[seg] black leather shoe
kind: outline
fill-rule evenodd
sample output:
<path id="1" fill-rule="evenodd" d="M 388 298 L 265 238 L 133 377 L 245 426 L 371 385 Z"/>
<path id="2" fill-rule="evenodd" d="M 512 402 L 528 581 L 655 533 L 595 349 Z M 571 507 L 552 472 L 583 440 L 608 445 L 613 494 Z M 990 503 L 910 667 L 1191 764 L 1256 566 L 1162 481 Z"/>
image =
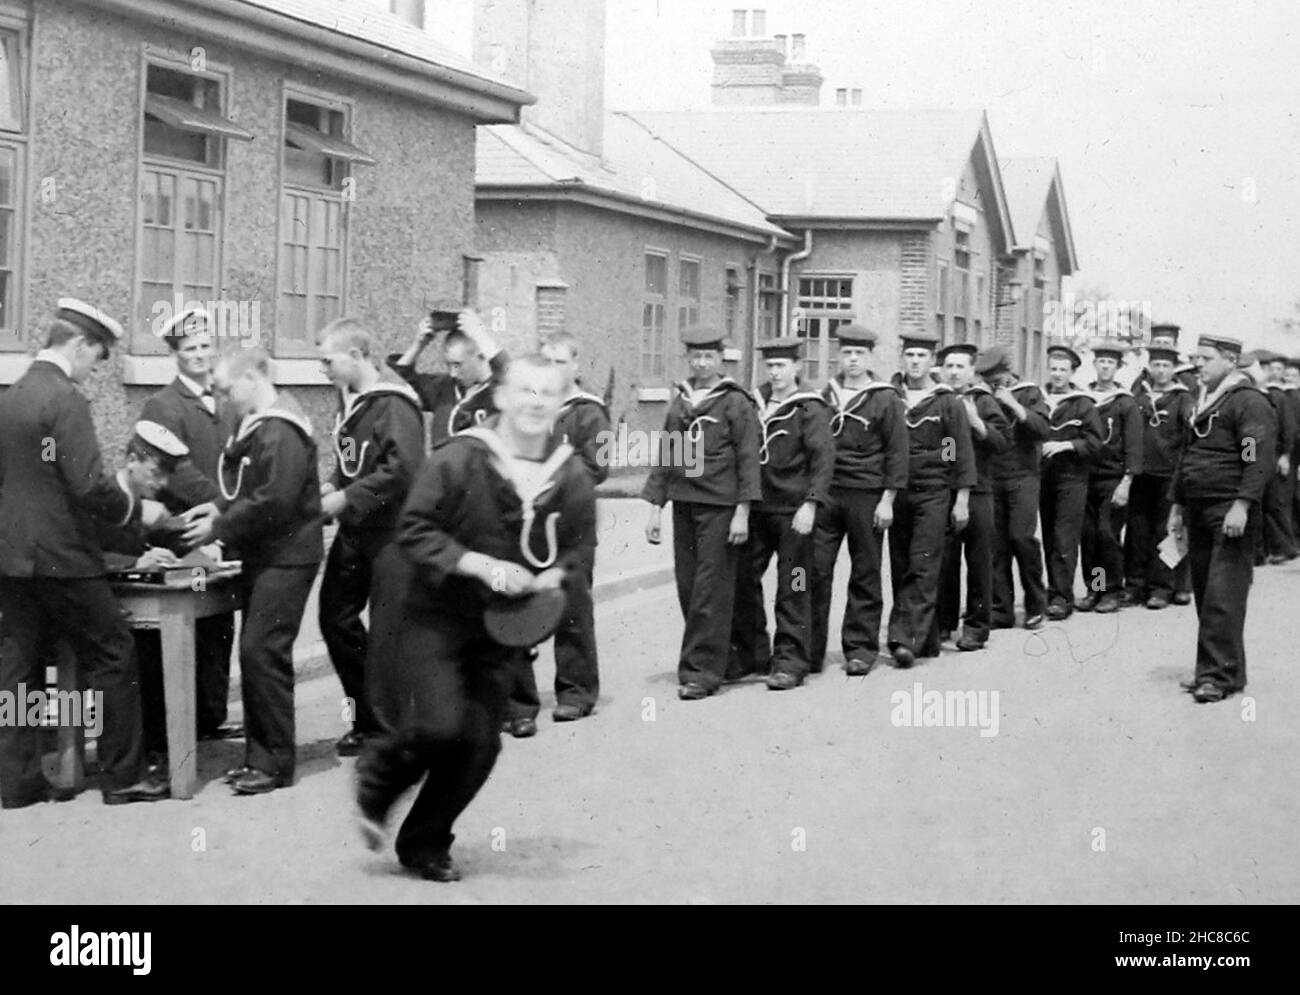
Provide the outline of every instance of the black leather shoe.
<path id="1" fill-rule="evenodd" d="M 1199 703 L 1214 703 L 1222 701 L 1228 696 L 1227 692 L 1221 687 L 1217 685 L 1209 683 L 1203 683 L 1192 692 L 1194 700 Z"/>
<path id="2" fill-rule="evenodd" d="M 766 685 L 768 689 L 777 691 L 793 689 L 800 684 L 800 680 L 794 675 L 787 672 L 777 671 L 770 674 L 766 681 Z"/>
<path id="3" fill-rule="evenodd" d="M 443 853 L 417 868 L 421 877 L 426 880 L 442 883 L 449 883 L 461 880 L 462 875 L 455 865 L 449 853 Z"/>
<path id="4" fill-rule="evenodd" d="M 893 659 L 897 667 L 904 668 L 910 668 L 915 662 L 915 655 L 912 650 L 901 645 L 897 645 L 892 648 Z"/>
<path id="5" fill-rule="evenodd" d="M 527 717 L 520 717 L 508 721 L 505 730 L 510 735 L 516 738 L 528 738 L 534 736 L 538 730 L 534 719 Z"/>
<path id="6" fill-rule="evenodd" d="M 708 697 L 711 692 L 702 685 L 692 682 L 688 682 L 681 685 L 678 690 L 679 699 L 688 701 L 697 700 L 701 700 Z"/>
<path id="7" fill-rule="evenodd" d="M 551 714 L 554 722 L 566 722 L 579 720 L 591 714 L 592 710 L 590 707 L 585 707 L 569 703 L 561 703 L 556 706 Z"/>
<path id="8" fill-rule="evenodd" d="M 231 786 L 236 794 L 245 795 L 268 793 L 286 785 L 286 781 L 282 777 L 254 768 L 249 768 L 245 773 L 231 781 Z"/>
<path id="9" fill-rule="evenodd" d="M 117 805 L 138 802 L 151 802 L 163 800 L 170 797 L 169 785 L 164 781 L 146 778 L 130 786 L 113 791 L 104 793 L 104 803 L 108 805 Z"/>
<path id="10" fill-rule="evenodd" d="M 1162 610 L 1168 607 L 1170 603 L 1169 599 L 1162 594 L 1153 594 L 1145 601 L 1145 608 L 1153 610 Z"/>
<path id="11" fill-rule="evenodd" d="M 225 771 L 222 776 L 223 781 L 230 783 L 238 779 L 248 773 L 255 769 L 246 764 Z"/>
<path id="12" fill-rule="evenodd" d="M 1121 608 L 1118 596 L 1111 594 L 1105 594 L 1098 599 L 1093 610 L 1099 614 L 1105 614 L 1117 612 Z"/>
<path id="13" fill-rule="evenodd" d="M 845 672 L 847 676 L 867 676 L 871 671 L 874 661 L 869 661 L 859 658 L 853 658 L 846 661 L 845 666 Z"/>
<path id="14" fill-rule="evenodd" d="M 1176 591 L 1172 596 L 1172 604 L 1179 606 L 1184 606 L 1190 604 L 1192 600 L 1192 596 L 1191 592 L 1181 591 Z"/>
<path id="15" fill-rule="evenodd" d="M 1069 618 L 1072 613 L 1072 609 L 1063 604 L 1050 604 L 1046 611 L 1046 619 L 1057 621 Z"/>
<path id="16" fill-rule="evenodd" d="M 1288 557 L 1280 554 L 1274 554 L 1267 557 L 1267 565 L 1280 565 L 1288 562 Z"/>
<path id="17" fill-rule="evenodd" d="M 990 625 L 991 629 L 1010 629 L 1014 628 L 1014 620 L 997 619 L 992 621 Z"/>
<path id="18" fill-rule="evenodd" d="M 1126 588 L 1118 594 L 1118 600 L 1120 608 L 1129 607 L 1141 604 L 1145 601 L 1145 597 L 1138 591 Z"/>
<path id="19" fill-rule="evenodd" d="M 337 756 L 348 757 L 358 756 L 363 750 L 366 740 L 365 734 L 352 729 L 337 741 L 335 747 Z"/>
<path id="20" fill-rule="evenodd" d="M 1024 628 L 1027 630 L 1034 630 L 1041 629 L 1044 624 L 1044 615 L 1040 614 L 1025 617 Z"/>
<path id="21" fill-rule="evenodd" d="M 1099 595 L 1095 593 L 1091 593 L 1074 601 L 1074 609 L 1082 612 L 1088 612 L 1093 611 L 1097 604 L 1099 599 Z"/>
<path id="22" fill-rule="evenodd" d="M 986 642 L 971 636 L 964 635 L 957 640 L 956 645 L 957 649 L 964 652 L 982 650 L 986 648 Z"/>
<path id="23" fill-rule="evenodd" d="M 243 724 L 233 723 L 227 723 L 213 729 L 200 730 L 196 738 L 200 741 L 212 741 L 242 739 L 246 736 Z"/>
<path id="24" fill-rule="evenodd" d="M 1180 681 L 1179 684 L 1180 689 L 1186 692 L 1191 693 L 1195 691 L 1200 685 L 1195 679 L 1192 680 Z"/>

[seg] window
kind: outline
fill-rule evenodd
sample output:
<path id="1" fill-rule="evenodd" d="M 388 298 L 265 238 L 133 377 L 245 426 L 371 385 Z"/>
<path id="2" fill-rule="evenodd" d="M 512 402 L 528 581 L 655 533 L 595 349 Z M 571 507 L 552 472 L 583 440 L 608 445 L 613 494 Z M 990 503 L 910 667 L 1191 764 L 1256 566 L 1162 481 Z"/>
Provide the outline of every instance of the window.
<path id="1" fill-rule="evenodd" d="M 0 350 L 25 351 L 26 344 L 22 337 L 22 322 L 19 312 L 20 268 L 23 260 L 22 223 L 24 203 L 26 141 L 26 48 L 22 22 L 5 18 L 0 23 Z"/>
<path id="2" fill-rule="evenodd" d="M 661 381 L 666 378 L 665 357 L 665 319 L 667 295 L 668 265 L 667 255 L 647 251 L 645 258 L 645 283 L 640 361 L 640 373 L 643 378 L 653 381 Z"/>
<path id="3" fill-rule="evenodd" d="M 940 260 L 937 264 L 936 283 L 936 331 L 941 341 L 946 341 L 946 316 L 951 311 L 950 293 L 949 266 Z"/>
<path id="4" fill-rule="evenodd" d="M 979 274 L 976 283 L 976 293 L 972 311 L 973 315 L 974 337 L 973 341 L 982 348 L 984 347 L 984 319 L 986 312 L 986 278 L 985 274 Z"/>
<path id="5" fill-rule="evenodd" d="M 795 336 L 805 339 L 803 373 L 804 382 L 809 385 L 820 386 L 835 373 L 835 360 L 838 344 L 835 334 L 837 328 L 852 321 L 853 282 L 851 278 L 829 277 L 801 277 L 798 284 L 797 308 L 799 313 L 793 329 Z"/>
<path id="6" fill-rule="evenodd" d="M 1033 278 L 1035 289 L 1042 290 L 1046 285 L 1045 257 L 1035 254 L 1034 261 L 1034 271 Z"/>
<path id="7" fill-rule="evenodd" d="M 725 333 L 734 345 L 737 340 L 738 323 L 740 312 L 741 296 L 744 286 L 740 276 L 739 268 L 734 266 L 727 266 L 726 271 L 724 317 Z"/>
<path id="8" fill-rule="evenodd" d="M 777 288 L 775 273 L 759 273 L 759 340 L 775 338 L 778 332 L 781 295 Z"/>
<path id="9" fill-rule="evenodd" d="M 700 316 L 700 261 L 686 258 L 682 258 L 679 262 L 678 313 L 678 332 L 699 324 Z"/>
<path id="10" fill-rule="evenodd" d="M 143 157 L 140 178 L 140 225 L 137 292 L 137 321 L 131 345 L 136 352 L 162 352 L 162 343 L 149 330 L 160 313 L 167 314 L 189 302 L 211 302 L 220 298 L 219 253 L 227 139 L 250 141 L 254 136 L 223 116 L 224 75 L 213 73 L 195 74 L 175 63 L 148 61 L 145 65 L 145 91 L 142 111 Z"/>
<path id="11" fill-rule="evenodd" d="M 25 68 L 27 60 L 22 37 L 18 30 L 0 29 L 0 131 L 25 132 L 26 86 Z"/>
<path id="12" fill-rule="evenodd" d="M 346 260 L 347 204 L 352 198 L 354 165 L 375 165 L 374 158 L 348 141 L 350 108 L 341 101 L 309 97 L 296 92 L 286 95 L 280 221 L 279 292 L 276 320 L 276 352 L 288 356 L 311 356 L 315 334 L 323 326 L 343 313 Z"/>

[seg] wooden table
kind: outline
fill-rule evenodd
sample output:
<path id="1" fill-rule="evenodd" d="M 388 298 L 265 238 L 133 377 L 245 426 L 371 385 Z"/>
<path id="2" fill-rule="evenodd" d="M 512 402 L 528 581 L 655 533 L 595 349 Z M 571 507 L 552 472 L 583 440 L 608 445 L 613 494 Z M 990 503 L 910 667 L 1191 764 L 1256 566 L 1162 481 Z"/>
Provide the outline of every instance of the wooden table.
<path id="1" fill-rule="evenodd" d="M 193 797 L 196 777 L 195 650 L 195 620 L 239 610 L 241 594 L 237 571 L 204 577 L 202 585 L 189 581 L 164 584 L 125 582 L 112 584 L 113 591 L 128 615 L 131 629 L 157 629 L 160 635 L 171 796 L 183 800 Z M 81 726 L 59 726 L 57 786 L 80 787 L 84 736 Z M 58 671 L 58 690 L 77 690 L 77 670 L 61 655 Z"/>

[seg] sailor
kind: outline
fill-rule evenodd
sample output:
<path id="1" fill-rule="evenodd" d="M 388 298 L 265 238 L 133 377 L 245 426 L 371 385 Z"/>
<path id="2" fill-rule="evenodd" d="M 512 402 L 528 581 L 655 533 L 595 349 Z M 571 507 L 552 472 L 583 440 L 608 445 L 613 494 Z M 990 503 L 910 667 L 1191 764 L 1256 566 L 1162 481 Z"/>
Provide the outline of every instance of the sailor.
<path id="1" fill-rule="evenodd" d="M 1075 602 L 1076 609 L 1104 614 L 1119 610 L 1124 586 L 1123 534 L 1133 480 L 1142 472 L 1142 423 L 1138 406 L 1132 395 L 1114 379 L 1123 361 L 1124 349 L 1112 340 L 1093 342 L 1091 349 L 1097 379 L 1089 385 L 1103 432 L 1102 444 L 1091 461 L 1081 540 L 1081 553 L 1086 594 Z"/>
<path id="2" fill-rule="evenodd" d="M 216 541 L 230 557 L 242 560 L 239 653 L 246 743 L 244 764 L 225 773 L 236 795 L 262 794 L 293 783 L 296 756 L 295 734 L 293 646 L 323 553 L 321 493 L 312 428 L 288 395 L 279 394 L 271 378 L 269 354 L 259 348 L 239 348 L 219 357 L 214 373 L 214 388 L 219 397 L 228 398 L 241 419 L 239 429 L 224 447 L 219 480 L 221 500 L 193 508 L 182 516 L 191 523 L 184 539 L 195 545 Z"/>
<path id="3" fill-rule="evenodd" d="M 827 405 L 819 393 L 801 388 L 799 381 L 801 339 L 794 337 L 772 339 L 758 345 L 769 377 L 754 393 L 763 432 L 760 453 L 762 497 L 750 510 L 748 543 L 740 550 L 731 638 L 733 678 L 755 672 L 765 676 L 768 689 L 786 690 L 799 686 L 810 670 L 811 603 L 813 532 L 818 510 L 828 497 L 834 456 Z M 762 579 L 774 554 L 776 558 L 775 634 L 769 643 Z"/>
<path id="4" fill-rule="evenodd" d="M 1268 480 L 1275 471 L 1276 424 L 1269 402 L 1246 373 L 1235 368 L 1243 350 L 1240 339 L 1217 334 L 1200 336 L 1196 360 L 1202 387 L 1193 415 L 1187 446 L 1172 483 L 1173 502 L 1167 530 L 1186 539 L 1198 620 L 1197 653 L 1194 679 L 1181 685 L 1200 702 L 1218 702 L 1246 686 L 1244 628 L 1247 600 L 1253 577 L 1255 544 L 1261 527 L 1261 503 Z"/>
<path id="5" fill-rule="evenodd" d="M 396 539 L 380 556 L 369 666 L 379 689 L 376 706 L 390 733 L 369 742 L 358 766 L 357 802 L 364 839 L 373 850 L 383 846 L 389 812 L 403 792 L 423 781 L 396 837 L 395 848 L 401 864 L 428 880 L 448 883 L 461 877 L 451 855 L 454 822 L 488 779 L 498 757 L 517 650 L 496 640 L 484 622 L 494 603 L 562 589 L 591 560 L 595 534 L 595 502 L 590 474 L 553 432 L 562 392 L 560 373 L 544 356 L 528 355 L 512 361 L 497 392 L 500 414 L 441 443 L 426 461 L 413 486 L 398 523 Z"/>
<path id="6" fill-rule="evenodd" d="M 1074 609 L 1074 582 L 1088 491 L 1089 464 L 1101 447 L 1104 434 L 1091 393 L 1078 389 L 1071 379 L 1081 363 L 1080 355 L 1065 345 L 1053 345 L 1047 349 L 1049 380 L 1044 399 L 1049 411 L 1049 438 L 1041 444 L 1044 468 L 1041 480 L 1040 509 L 1048 584 L 1047 619 L 1058 620 L 1069 617 Z"/>
<path id="7" fill-rule="evenodd" d="M 963 401 L 972 439 L 977 478 L 969 499 L 969 520 L 965 529 L 948 536 L 943 564 L 935 620 L 940 640 L 955 631 L 960 613 L 963 628 L 954 645 L 963 652 L 985 648 L 991 627 L 993 547 L 996 541 L 994 518 L 992 460 L 1011 446 L 1011 424 L 1001 404 L 983 381 L 976 379 L 975 366 L 978 347 L 971 342 L 947 345 L 936 354 L 946 382 Z M 961 614 L 961 567 L 963 550 L 966 564 L 966 593 L 965 612 Z"/>
<path id="8" fill-rule="evenodd" d="M 1165 535 L 1171 501 L 1170 487 L 1174 471 L 1182 455 L 1195 401 L 1191 392 L 1175 376 L 1179 356 L 1174 348 L 1153 345 L 1148 348 L 1147 374 L 1133 390 L 1143 426 L 1143 470 L 1134 480 L 1130 495 L 1128 521 L 1125 537 L 1125 581 L 1131 604 L 1145 603 L 1148 609 L 1160 610 L 1169 606 L 1174 590 L 1174 572 L 1158 554 L 1157 549 Z"/>
<path id="9" fill-rule="evenodd" d="M 910 667 L 917 657 L 938 656 L 940 648 L 935 620 L 939 580 L 948 533 L 960 534 L 968 525 L 970 492 L 978 481 L 967 408 L 951 387 L 931 377 L 938 338 L 929 332 L 906 332 L 901 339 L 903 368 L 895 386 L 906 407 L 905 418 L 909 434 L 909 464 L 907 488 L 896 499 L 889 541 L 893 599 L 887 640 L 896 665 Z"/>
<path id="10" fill-rule="evenodd" d="M 420 321 L 414 341 L 405 353 L 388 355 L 388 366 L 412 386 L 426 411 L 430 413 L 431 444 L 435 445 L 450 435 L 482 423 L 495 412 L 494 392 L 509 357 L 473 310 L 462 309 L 458 311 L 436 311 Z M 422 352 L 441 331 L 447 331 L 442 350 L 447 373 L 417 373 L 416 366 Z"/>
<path id="11" fill-rule="evenodd" d="M 62 636 L 70 641 L 83 677 L 99 693 L 104 727 L 98 741 L 105 804 L 153 801 L 168 797 L 168 782 L 147 776 L 141 745 L 141 705 L 132 635 L 108 582 L 100 534 L 102 528 L 158 524 L 166 515 L 166 508 L 105 473 L 89 401 L 78 389 L 124 335 L 120 323 L 83 301 L 63 297 L 45 336 L 45 345 L 19 380 L 0 394 L 0 608 L 5 633 L 0 642 L 0 695 L 18 701 L 20 686 L 45 687 L 45 660 L 40 651 L 49 637 Z M 0 722 L 0 806 L 22 808 L 53 797 L 41 767 L 40 726 Z"/>
<path id="12" fill-rule="evenodd" d="M 673 502 L 674 565 L 679 602 L 685 622 L 678 667 L 679 698 L 697 701 L 716 692 L 725 680 L 733 609 L 738 552 L 749 537 L 749 506 L 762 498 L 759 456 L 761 431 L 753 400 L 735 380 L 718 374 L 723 354 L 723 335 L 712 328 L 694 327 L 681 332 L 692 377 L 676 385 L 661 438 L 662 450 L 641 495 L 653 505 L 645 528 L 648 542 L 660 542 L 662 505 Z"/>
<path id="13" fill-rule="evenodd" d="M 846 536 L 850 563 L 846 605 L 840 632 L 846 675 L 865 676 L 879 660 L 879 642 L 883 609 L 881 566 L 885 533 L 893 523 L 896 495 L 906 487 L 909 451 L 904 402 L 890 383 L 878 380 L 869 365 L 877 338 L 872 330 L 852 322 L 835 330 L 839 345 L 839 372 L 820 393 L 830 409 L 830 432 L 835 446 L 833 472 L 827 498 L 818 508 L 814 538 L 814 562 L 812 584 L 812 634 L 810 671 L 821 672 L 827 643 L 835 564 Z"/>
<path id="14" fill-rule="evenodd" d="M 1288 562 L 1297 556 L 1296 536 L 1293 530 L 1291 511 L 1295 495 L 1295 474 L 1291 460 L 1300 432 L 1294 393 L 1287 390 L 1285 379 L 1286 360 L 1282 355 L 1265 350 L 1256 350 L 1256 357 L 1260 362 L 1264 378 L 1263 388 L 1273 407 L 1278 422 L 1276 472 L 1270 479 L 1266 488 L 1263 507 L 1263 522 L 1264 552 L 1269 566 Z"/>
<path id="15" fill-rule="evenodd" d="M 992 456 L 994 526 L 991 628 L 1012 628 L 1015 621 L 1015 590 L 1011 564 L 1017 566 L 1024 597 L 1024 628 L 1032 630 L 1043 626 L 1046 601 L 1042 547 L 1037 536 L 1041 479 L 1041 444 L 1050 434 L 1049 412 L 1038 387 L 1029 381 L 1020 381 L 1011 370 L 1009 354 L 1002 346 L 994 346 L 980 354 L 975 370 L 992 390 L 1011 421 L 1011 446 Z"/>
<path id="16" fill-rule="evenodd" d="M 346 699 L 341 713 L 351 726 L 335 744 L 339 756 L 358 756 L 366 738 L 381 731 L 366 693 L 367 630 L 360 616 L 370 600 L 374 561 L 392 537 L 398 514 L 424 457 L 424 429 L 419 398 L 407 383 L 386 381 L 374 359 L 375 343 L 372 334 L 356 319 L 340 318 L 323 327 L 318 336 L 318 350 L 324 372 L 339 392 L 339 408 L 332 435 L 335 469 L 332 481 L 324 485 L 321 506 L 324 516 L 339 523 L 325 563 L 319 595 L 319 628 Z"/>
<path id="17" fill-rule="evenodd" d="M 554 637 L 556 706 L 551 713 L 554 722 L 576 721 L 593 713 L 599 694 L 599 675 L 592 589 L 594 582 L 594 544 L 591 559 L 569 577 L 567 612 Z M 594 487 L 608 477 L 612 431 L 608 410 L 603 400 L 579 387 L 578 367 L 579 347 L 576 337 L 562 332 L 549 336 L 538 351 L 557 368 L 561 379 L 562 399 L 554 430 L 557 442 L 569 445 L 588 472 Z M 533 666 L 536 650 L 519 657 L 519 677 L 512 691 L 508 717 L 503 728 L 518 739 L 535 735 L 540 703 Z"/>

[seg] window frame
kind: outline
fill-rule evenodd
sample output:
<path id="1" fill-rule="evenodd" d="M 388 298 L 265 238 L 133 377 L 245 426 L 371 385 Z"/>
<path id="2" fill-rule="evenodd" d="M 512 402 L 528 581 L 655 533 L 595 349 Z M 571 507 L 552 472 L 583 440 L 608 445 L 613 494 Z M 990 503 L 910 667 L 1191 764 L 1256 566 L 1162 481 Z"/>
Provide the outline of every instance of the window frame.
<path id="1" fill-rule="evenodd" d="M 287 339 L 282 328 L 286 316 L 284 282 L 286 262 L 285 198 L 289 193 L 338 202 L 340 206 L 339 285 L 339 316 L 347 313 L 351 270 L 351 198 L 348 193 L 347 180 L 356 180 L 350 164 L 342 189 L 320 186 L 310 186 L 289 180 L 285 154 L 288 125 L 288 101 L 294 100 L 342 112 L 344 120 L 343 138 L 351 144 L 355 120 L 355 103 L 342 95 L 295 82 L 285 81 L 281 85 L 278 136 L 278 163 L 275 306 L 271 352 L 274 357 L 290 359 L 315 358 L 314 330 L 309 330 L 307 339 Z M 311 263 L 309 242 L 307 306 L 310 314 L 311 300 Z"/>
<path id="2" fill-rule="evenodd" d="M 638 377 L 641 382 L 656 386 L 672 378 L 668 358 L 668 309 L 670 300 L 671 254 L 669 250 L 646 245 L 642 250 L 641 269 L 642 279 L 640 337 L 638 345 Z M 649 261 L 651 257 L 661 260 L 663 264 L 663 285 L 661 293 L 653 293 L 649 285 Z M 645 320 L 647 308 L 657 309 L 660 316 L 658 352 L 654 349 L 654 323 L 648 328 Z M 662 372 L 654 373 L 654 361 L 657 354 Z"/>
<path id="3" fill-rule="evenodd" d="M 31 237 L 31 198 L 28 186 L 31 127 L 31 83 L 32 79 L 30 33 L 31 19 L 23 12 L 4 7 L 0 9 L 0 30 L 12 33 L 17 39 L 20 118 L 20 130 L 0 130 L 0 145 L 13 150 L 15 154 L 15 172 L 12 196 L 13 225 L 11 243 L 11 316 L 0 317 L 0 355 L 27 352 L 29 343 L 24 339 L 24 320 L 28 274 L 26 251 Z"/>
<path id="4" fill-rule="evenodd" d="M 180 190 L 184 173 L 216 183 L 212 284 L 216 299 L 222 299 L 224 284 L 224 226 L 226 218 L 228 147 L 222 146 L 219 168 L 192 161 L 155 155 L 146 152 L 144 118 L 148 87 L 148 69 L 152 64 L 192 76 L 217 81 L 220 93 L 220 113 L 225 116 L 232 98 L 233 69 L 230 65 L 205 59 L 205 68 L 200 71 L 192 70 L 189 53 L 144 42 L 140 50 L 136 119 L 137 129 L 133 278 L 131 300 L 131 320 L 127 337 L 129 354 L 142 356 L 167 354 L 165 344 L 156 336 L 146 333 L 145 323 L 149 317 L 143 314 L 144 217 L 143 196 L 146 174 L 160 170 L 178 174 L 176 190 Z M 177 196 L 172 211 L 179 213 Z M 173 300 L 178 286 L 173 282 Z M 231 139 L 221 138 L 223 144 Z"/>
<path id="5" fill-rule="evenodd" d="M 802 312 L 801 319 L 805 328 L 792 327 L 791 334 L 808 343 L 816 341 L 816 356 L 806 344 L 803 350 L 802 385 L 821 387 L 834 376 L 838 346 L 832 349 L 832 343 L 837 343 L 836 329 L 855 320 L 857 310 L 855 305 L 857 286 L 857 274 L 840 272 L 798 273 L 795 278 L 794 295 L 794 307 Z M 841 293 L 843 286 L 837 286 L 834 296 L 829 291 L 829 285 L 832 281 L 840 285 L 847 283 L 847 296 Z M 846 306 L 831 307 L 825 302 L 832 301 L 845 302 Z M 812 328 L 812 323 L 816 323 L 816 336 L 807 334 Z M 809 293 L 804 292 L 804 282 L 809 282 Z M 819 294 L 817 287 L 819 281 L 823 285 Z"/>

